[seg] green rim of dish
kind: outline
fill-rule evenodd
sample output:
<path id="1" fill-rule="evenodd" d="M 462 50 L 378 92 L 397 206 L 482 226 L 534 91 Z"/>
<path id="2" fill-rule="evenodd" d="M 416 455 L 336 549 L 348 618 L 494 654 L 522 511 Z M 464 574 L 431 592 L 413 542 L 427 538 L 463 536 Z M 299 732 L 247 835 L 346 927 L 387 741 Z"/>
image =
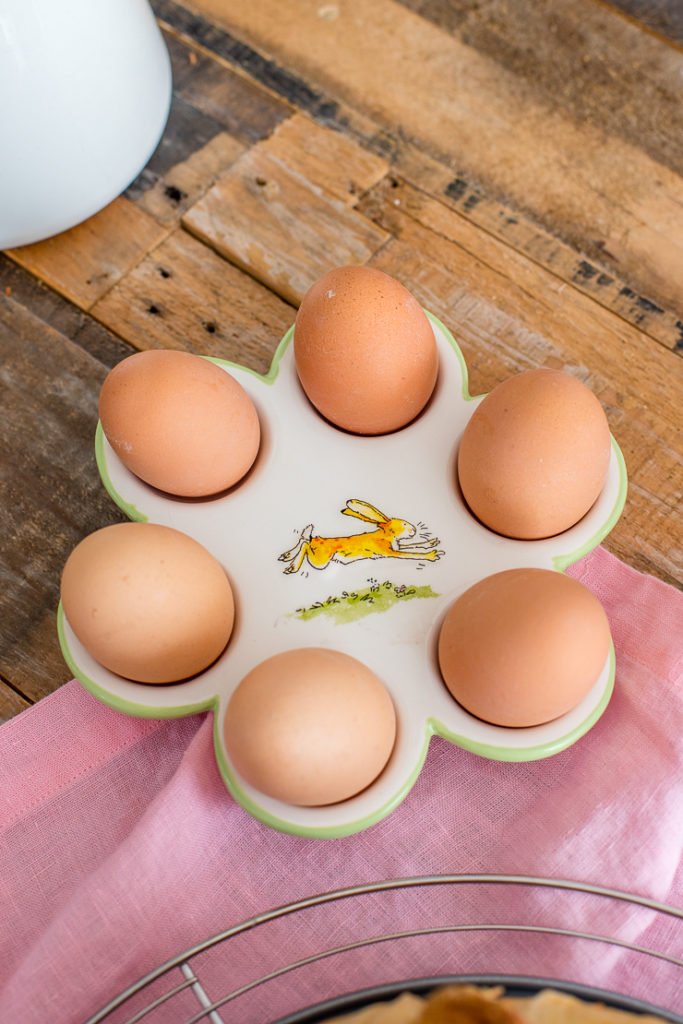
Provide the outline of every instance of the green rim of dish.
<path id="1" fill-rule="evenodd" d="M 562 571 L 595 549 L 614 527 L 622 512 L 625 504 L 628 488 L 628 481 L 625 461 L 620 448 L 614 437 L 610 433 L 612 448 L 617 461 L 619 476 L 619 487 L 615 503 L 609 516 L 595 534 L 580 546 L 569 554 L 553 556 L 553 564 L 557 570 Z"/>
<path id="2" fill-rule="evenodd" d="M 268 373 L 264 375 L 240 364 L 223 359 L 219 357 L 203 356 L 207 360 L 223 367 L 236 369 L 242 372 L 246 372 L 266 384 L 272 385 L 278 376 L 280 362 L 283 354 L 293 338 L 294 330 L 293 323 L 284 334 L 274 353 Z"/>
<path id="3" fill-rule="evenodd" d="M 417 779 L 426 758 L 431 733 L 427 734 L 416 764 L 405 781 L 389 799 L 369 814 L 355 820 L 327 826 L 309 826 L 281 818 L 265 809 L 245 793 L 237 782 L 227 761 L 220 737 L 218 715 L 214 719 L 214 747 L 219 770 L 228 789 L 237 802 L 253 817 L 262 823 L 278 831 L 305 838 L 328 839 L 340 838 L 363 831 L 387 817 L 405 798 Z"/>
<path id="4" fill-rule="evenodd" d="M 479 742 L 450 731 L 434 717 L 427 720 L 424 741 L 416 762 L 408 776 L 391 797 L 369 814 L 354 820 L 328 826 L 308 826 L 282 818 L 266 810 L 246 793 L 238 783 L 227 760 L 220 735 L 220 696 L 213 695 L 195 703 L 164 707 L 151 707 L 112 693 L 95 682 L 76 664 L 66 639 L 63 608 L 60 601 L 57 614 L 59 642 L 64 659 L 77 679 L 94 697 L 115 710 L 133 717 L 155 719 L 171 719 L 208 711 L 214 714 L 214 749 L 219 771 L 227 788 L 238 804 L 255 819 L 278 831 L 307 838 L 340 838 L 365 830 L 389 815 L 405 798 L 415 783 L 423 767 L 432 735 L 437 735 L 463 749 L 488 759 L 509 762 L 524 762 L 545 758 L 561 752 L 582 737 L 599 719 L 608 705 L 613 690 L 615 675 L 614 646 L 610 645 L 610 662 L 607 682 L 599 702 L 587 717 L 573 729 L 562 736 L 546 743 L 524 748 L 513 748 Z"/>
<path id="5" fill-rule="evenodd" d="M 60 600 L 57 612 L 57 623 L 58 635 L 61 651 L 67 665 L 81 684 L 95 697 L 103 703 L 118 711 L 137 718 L 166 719 L 182 717 L 217 708 L 218 700 L 216 695 L 194 703 L 165 707 L 157 707 L 143 704 L 122 697 L 106 689 L 89 677 L 76 663 L 73 657 L 66 638 L 64 625 L 65 617 L 62 603 Z"/>
<path id="6" fill-rule="evenodd" d="M 535 746 L 517 748 L 483 743 L 450 731 L 442 723 L 435 719 L 429 720 L 432 731 L 443 738 L 462 748 L 491 760 L 510 762 L 524 762 L 542 759 L 552 756 L 566 749 L 575 743 L 592 728 L 607 708 L 614 689 L 616 660 L 613 642 L 610 641 L 608 676 L 600 700 L 584 720 L 563 735 Z"/>

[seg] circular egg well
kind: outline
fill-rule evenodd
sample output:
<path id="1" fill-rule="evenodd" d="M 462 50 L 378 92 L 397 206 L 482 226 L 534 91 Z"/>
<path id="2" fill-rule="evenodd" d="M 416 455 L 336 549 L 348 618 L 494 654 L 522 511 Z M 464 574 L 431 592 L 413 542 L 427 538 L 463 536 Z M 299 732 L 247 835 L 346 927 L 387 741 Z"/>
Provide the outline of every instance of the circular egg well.
<path id="1" fill-rule="evenodd" d="M 303 395 L 294 364 L 291 327 L 278 347 L 269 373 L 265 377 L 233 364 L 213 359 L 240 382 L 255 403 L 269 450 L 259 453 L 255 470 L 242 483 L 215 498 L 191 502 L 174 499 L 146 485 L 122 465 L 98 425 L 96 444 L 98 468 L 107 491 L 129 518 L 175 527 L 204 544 L 227 570 L 237 606 L 237 626 L 226 650 L 208 670 L 186 682 L 155 687 L 122 679 L 98 665 L 77 640 L 60 606 L 58 620 L 63 655 L 76 676 L 95 697 L 124 713 L 160 719 L 213 710 L 217 765 L 230 793 L 252 816 L 284 832 L 330 838 L 360 831 L 387 815 L 407 794 L 419 774 L 433 733 L 482 756 L 518 762 L 551 756 L 573 743 L 595 723 L 609 702 L 614 676 L 613 651 L 592 690 L 573 710 L 546 725 L 515 729 L 490 725 L 467 714 L 448 693 L 439 672 L 435 649 L 440 625 L 453 600 L 476 581 L 502 569 L 529 566 L 561 571 L 599 544 L 617 520 L 624 503 L 627 483 L 624 462 L 614 439 L 606 484 L 594 507 L 572 529 L 545 540 L 518 541 L 495 534 L 473 519 L 454 480 L 454 459 L 462 432 L 481 397 L 469 396 L 464 358 L 448 330 L 429 313 L 439 352 L 439 379 L 430 403 L 414 422 L 394 434 L 366 437 L 345 433 L 325 422 Z M 396 744 L 385 770 L 367 789 L 343 802 L 322 807 L 296 807 L 264 796 L 244 781 L 231 764 L 223 739 L 223 720 L 232 692 L 251 669 L 271 655 L 301 647 L 330 647 L 360 660 L 384 682 L 395 704 L 398 725 Z M 394 529 L 395 551 L 379 542 L 384 532 L 367 507 L 405 525 Z M 321 538 L 316 566 L 309 559 L 308 537 Z M 352 553 L 351 561 L 338 561 L 334 551 Z"/>

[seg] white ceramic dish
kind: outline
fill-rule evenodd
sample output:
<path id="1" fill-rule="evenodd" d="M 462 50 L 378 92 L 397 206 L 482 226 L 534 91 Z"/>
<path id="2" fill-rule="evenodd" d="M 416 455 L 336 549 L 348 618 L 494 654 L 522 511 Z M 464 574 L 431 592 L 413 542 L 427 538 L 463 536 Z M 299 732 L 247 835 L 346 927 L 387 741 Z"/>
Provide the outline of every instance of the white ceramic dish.
<path id="1" fill-rule="evenodd" d="M 234 590 L 237 612 L 234 632 L 226 651 L 207 671 L 189 681 L 165 686 L 138 684 L 118 677 L 95 662 L 79 643 L 59 607 L 59 630 L 63 653 L 75 675 L 97 698 L 130 715 L 159 718 L 179 716 L 209 709 L 214 712 L 216 761 L 229 790 L 247 811 L 274 828 L 297 834 L 329 838 L 360 831 L 387 815 L 406 795 L 420 771 L 433 733 L 485 757 L 516 762 L 547 757 L 571 745 L 594 724 L 607 706 L 615 677 L 612 651 L 596 684 L 578 707 L 555 721 L 537 727 L 512 729 L 488 725 L 465 712 L 446 691 L 436 663 L 436 640 L 443 616 L 454 599 L 477 580 L 506 568 L 533 566 L 561 571 L 599 544 L 615 523 L 624 504 L 627 484 L 624 462 L 614 440 L 606 487 L 583 520 L 564 533 L 541 541 L 516 541 L 494 534 L 474 519 L 462 500 L 456 483 L 455 459 L 461 434 L 479 400 L 468 394 L 466 365 L 458 346 L 445 327 L 430 315 L 440 354 L 440 378 L 429 406 L 413 424 L 391 435 L 368 437 L 351 436 L 327 424 L 306 400 L 296 376 L 289 329 L 265 378 L 233 364 L 216 361 L 241 382 L 256 404 L 263 429 L 259 456 L 249 475 L 235 488 L 209 500 L 176 499 L 150 488 L 122 466 L 98 426 L 96 448 L 99 470 L 110 495 L 131 519 L 154 521 L 183 531 L 203 543 L 226 568 Z M 396 705 L 399 725 L 396 746 L 384 773 L 362 793 L 342 803 L 318 808 L 294 807 L 266 797 L 248 785 L 232 767 L 222 737 L 222 722 L 231 693 L 250 668 L 267 657 L 290 648 L 329 646 L 362 660 L 386 683 Z M 279 556 L 293 548 L 306 524 L 313 524 L 314 534 L 328 537 L 345 536 L 373 528 L 340 513 L 349 499 L 365 500 L 392 518 L 406 519 L 417 527 L 416 540 L 443 553 L 437 560 L 385 557 L 313 569 L 306 561 L 296 573 Z"/>

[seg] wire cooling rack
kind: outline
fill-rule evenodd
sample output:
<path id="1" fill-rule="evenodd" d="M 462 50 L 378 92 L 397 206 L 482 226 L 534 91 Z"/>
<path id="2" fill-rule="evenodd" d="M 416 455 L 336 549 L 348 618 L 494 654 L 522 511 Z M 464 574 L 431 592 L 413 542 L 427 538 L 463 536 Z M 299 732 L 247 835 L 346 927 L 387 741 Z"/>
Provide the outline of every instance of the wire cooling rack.
<path id="1" fill-rule="evenodd" d="M 145 975 L 92 1016 L 85 1024 L 135 1024 L 139 1021 L 162 1021 L 166 1024 L 232 1024 L 233 1020 L 250 1024 L 311 1024 L 406 989 L 423 992 L 439 984 L 467 981 L 484 984 L 502 983 L 514 994 L 530 994 L 544 986 L 602 1001 L 617 1008 L 651 1013 L 675 1024 L 683 1024 L 677 1011 L 683 1008 L 683 910 L 635 894 L 576 881 L 517 875 L 470 874 L 423 876 L 375 882 L 315 895 L 258 914 L 217 934 L 187 950 Z M 634 973 L 646 987 L 651 1002 L 587 985 L 579 978 L 558 980 L 545 976 L 459 972 L 437 973 L 348 990 L 349 971 L 345 971 L 343 958 L 384 944 L 458 936 L 487 938 L 488 933 L 533 936 L 543 943 L 557 940 L 586 943 L 592 960 L 624 954 L 634 958 Z M 327 908 L 342 901 L 388 898 L 389 894 L 416 895 L 428 916 L 431 912 L 424 898 L 432 890 L 445 888 L 455 899 L 448 902 L 448 911 L 453 917 L 408 928 L 372 930 L 372 934 L 349 937 L 266 969 L 263 956 L 271 947 L 270 939 L 245 953 L 250 963 L 258 965 L 259 975 L 244 981 L 234 969 L 244 950 L 233 960 L 234 944 L 279 923 L 294 921 L 299 934 L 308 927 L 300 922 L 310 913 L 325 914 Z M 524 893 L 517 906 L 524 919 L 455 920 L 466 904 L 460 899 L 466 890 L 493 894 L 499 886 Z M 604 901 L 596 916 L 603 927 L 601 931 L 529 918 L 529 895 L 547 897 L 546 907 L 565 915 L 574 908 L 565 901 L 575 893 Z M 317 991 L 318 998 L 274 1021 L 263 1008 L 268 1002 L 245 1008 L 245 997 L 281 982 L 294 992 Z M 342 957 L 331 976 L 342 992 L 299 985 L 299 977 L 326 962 Z M 220 949 L 227 955 L 220 968 L 221 984 L 231 989 L 210 997 L 201 972 L 208 969 L 206 958 Z M 353 907 L 349 918 L 360 928 L 369 922 L 392 923 L 378 902 L 363 916 Z M 639 941 L 633 941 L 623 926 L 615 909 L 630 913 L 634 908 L 648 919 L 637 926 Z M 281 930 L 271 944 L 282 952 L 292 948 Z M 670 1007 L 659 1006 L 656 995 L 667 990 L 669 1004 L 680 996 L 680 1003 Z M 643 939 L 657 934 L 659 948 Z M 216 989 L 215 955 L 210 989 Z M 323 929 L 329 941 L 335 932 Z"/>

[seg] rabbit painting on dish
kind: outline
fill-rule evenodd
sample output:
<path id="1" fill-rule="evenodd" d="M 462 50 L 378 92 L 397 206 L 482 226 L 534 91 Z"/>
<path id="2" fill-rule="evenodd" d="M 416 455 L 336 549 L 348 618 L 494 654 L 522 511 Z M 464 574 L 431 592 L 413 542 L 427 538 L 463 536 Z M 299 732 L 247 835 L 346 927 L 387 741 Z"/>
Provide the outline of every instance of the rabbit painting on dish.
<path id="1" fill-rule="evenodd" d="M 376 529 L 341 537 L 327 537 L 313 536 L 313 523 L 303 529 L 295 546 L 279 556 L 279 560 L 290 564 L 283 570 L 286 574 L 299 572 L 305 560 L 315 569 L 322 570 L 332 562 L 345 564 L 362 559 L 374 559 L 387 557 L 433 561 L 438 559 L 445 553 L 438 549 L 439 539 L 425 535 L 422 540 L 412 540 L 417 532 L 417 527 L 404 519 L 390 518 L 369 503 L 359 499 L 349 499 L 342 513 L 375 525 Z"/>

